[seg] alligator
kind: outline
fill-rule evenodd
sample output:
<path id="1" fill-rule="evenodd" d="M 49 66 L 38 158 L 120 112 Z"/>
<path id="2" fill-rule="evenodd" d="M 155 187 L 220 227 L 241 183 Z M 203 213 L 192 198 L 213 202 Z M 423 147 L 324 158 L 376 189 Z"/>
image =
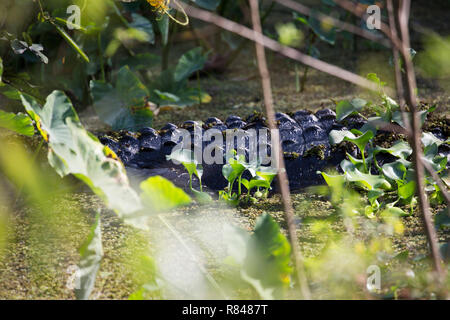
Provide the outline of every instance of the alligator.
<path id="1" fill-rule="evenodd" d="M 196 144 L 205 148 L 212 142 L 203 138 L 208 129 L 216 129 L 223 133 L 240 130 L 247 133 L 250 129 L 268 129 L 267 121 L 263 114 L 256 112 L 244 119 L 234 115 L 229 116 L 224 122 L 217 118 L 212 117 L 203 122 L 187 121 L 178 127 L 170 122 L 159 130 L 151 128 L 143 128 L 136 132 L 122 131 L 100 136 L 100 141 L 114 151 L 122 161 L 132 179 L 138 182 L 150 176 L 159 175 L 165 177 L 181 187 L 187 188 L 189 181 L 189 176 L 184 168 L 166 159 L 171 153 L 182 138 L 179 133 L 182 128 L 191 135 L 191 144 L 183 147 L 193 150 Z M 322 109 L 313 113 L 307 110 L 300 110 L 289 114 L 281 113 L 276 113 L 276 121 L 283 150 L 286 169 L 289 180 L 291 191 L 303 189 L 310 186 L 324 184 L 323 176 L 316 172 L 331 169 L 339 171 L 339 165 L 348 153 L 355 157 L 358 151 L 351 143 L 344 143 L 337 146 L 330 145 L 329 134 L 331 130 L 343 130 L 360 129 L 367 121 L 361 115 L 352 115 L 341 121 L 337 121 L 335 112 L 330 109 Z M 222 164 L 213 163 L 209 164 L 203 163 L 202 185 L 212 190 L 222 190 L 228 183 L 222 175 Z M 381 164 L 395 160 L 391 155 L 387 154 L 376 158 Z M 249 141 L 244 139 L 243 152 L 247 160 L 249 157 Z M 265 141 L 268 156 L 272 156 L 270 138 Z M 233 141 L 232 148 L 239 149 L 238 141 Z M 442 151 L 450 156 L 449 150 Z"/>

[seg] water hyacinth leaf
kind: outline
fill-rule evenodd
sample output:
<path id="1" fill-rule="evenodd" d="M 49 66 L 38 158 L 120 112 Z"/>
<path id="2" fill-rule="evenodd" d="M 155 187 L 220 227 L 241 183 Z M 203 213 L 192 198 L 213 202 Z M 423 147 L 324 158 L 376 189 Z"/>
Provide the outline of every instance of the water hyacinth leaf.
<path id="1" fill-rule="evenodd" d="M 192 199 L 181 189 L 177 187 L 170 181 L 160 176 L 155 176 L 149 178 L 141 183 L 140 187 L 142 191 L 141 198 L 145 205 L 154 212 L 163 212 L 178 207 L 190 204 Z"/>
<path id="2" fill-rule="evenodd" d="M 436 137 L 434 134 L 427 132 L 423 132 L 422 134 L 421 141 L 425 147 L 431 146 L 431 145 L 435 144 L 438 146 L 439 146 L 445 142 Z"/>
<path id="3" fill-rule="evenodd" d="M 329 138 L 330 142 L 332 145 L 336 145 L 340 143 L 344 140 L 344 138 L 348 137 L 352 138 L 356 138 L 356 136 L 351 132 L 347 130 L 331 130 L 329 134 Z"/>
<path id="4" fill-rule="evenodd" d="M 385 152 L 399 158 L 405 159 L 412 154 L 412 149 L 407 142 L 403 141 L 404 140 L 400 140 L 396 142 L 395 142 L 393 146 L 389 148 L 385 148 L 378 146 L 376 147 L 374 151 L 374 155 L 381 152 Z"/>
<path id="5" fill-rule="evenodd" d="M 118 71 L 116 86 L 114 89 L 111 84 L 93 80 L 89 83 L 94 104 L 94 108 L 100 119 L 109 125 L 115 130 L 126 129 L 133 130 L 137 130 L 151 125 L 153 113 L 147 106 L 147 99 L 150 95 L 147 89 L 137 77 L 131 71 L 128 66 L 124 66 Z"/>
<path id="6" fill-rule="evenodd" d="M 398 194 L 401 199 L 408 200 L 412 200 L 410 199 L 414 196 L 416 187 L 415 181 L 411 181 L 407 183 L 399 186 L 398 190 Z"/>
<path id="7" fill-rule="evenodd" d="M 175 69 L 174 78 L 177 82 L 181 81 L 187 78 L 194 73 L 202 69 L 207 59 L 207 54 L 203 54 L 202 51 L 203 49 L 200 47 L 198 47 L 193 49 L 182 55 Z"/>
<path id="8" fill-rule="evenodd" d="M 256 175 L 261 177 L 264 178 L 271 186 L 271 184 L 273 180 L 276 176 L 278 172 L 277 169 L 270 167 L 262 167 L 264 166 L 260 167 L 256 170 Z"/>
<path id="9" fill-rule="evenodd" d="M 29 116 L 21 114 L 16 114 L 7 112 L 0 110 L 0 128 L 4 128 L 26 136 L 34 136 L 34 127 L 32 121 Z"/>
<path id="10" fill-rule="evenodd" d="M 369 190 L 378 189 L 388 190 L 391 188 L 391 184 L 385 179 L 377 175 L 373 175 L 368 173 L 363 173 L 358 170 L 351 162 L 347 160 L 343 160 L 340 165 L 342 169 L 345 173 L 344 176 L 346 180 L 350 182 L 354 182 L 363 187 Z"/>
<path id="11" fill-rule="evenodd" d="M 383 190 L 373 189 L 368 192 L 368 200 L 373 207 L 379 197 L 384 195 L 384 191 Z"/>
<path id="12" fill-rule="evenodd" d="M 339 102 L 336 106 L 336 117 L 337 121 L 341 121 L 347 117 L 348 116 L 357 113 L 362 110 L 367 103 L 368 102 L 362 99 L 356 98 L 351 101 L 345 100 Z"/>
<path id="13" fill-rule="evenodd" d="M 360 136 L 354 138 L 349 136 L 348 135 L 344 137 L 344 140 L 349 141 L 353 143 L 358 147 L 362 154 L 363 152 L 364 154 L 365 147 L 370 140 L 374 137 L 374 135 L 372 131 L 368 131 L 363 134 L 359 130 L 353 129 L 351 132 L 354 134 L 360 134 Z"/>
<path id="14" fill-rule="evenodd" d="M 136 29 L 141 31 L 146 35 L 145 40 L 150 43 L 153 44 L 155 43 L 155 36 L 152 23 L 146 18 L 136 13 L 132 13 L 132 22 L 128 24 L 130 28 Z"/>
<path id="15" fill-rule="evenodd" d="M 382 167 L 382 172 L 384 176 L 392 180 L 404 180 L 406 176 L 407 170 L 411 163 L 405 160 L 403 161 L 399 160 L 394 162 L 385 164 Z"/>
<path id="16" fill-rule="evenodd" d="M 81 258 L 76 275 L 76 284 L 80 284 L 74 290 L 77 300 L 88 300 L 91 293 L 94 287 L 96 277 L 103 255 L 100 214 L 97 214 L 96 221 L 92 227 L 89 235 L 85 242 L 81 247 L 79 251 Z"/>

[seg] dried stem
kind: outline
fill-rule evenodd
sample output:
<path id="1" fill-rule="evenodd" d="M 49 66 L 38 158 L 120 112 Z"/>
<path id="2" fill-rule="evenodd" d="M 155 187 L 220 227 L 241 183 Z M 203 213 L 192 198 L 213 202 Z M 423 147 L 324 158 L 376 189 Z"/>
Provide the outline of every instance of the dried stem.
<path id="1" fill-rule="evenodd" d="M 422 214 L 422 218 L 430 247 L 434 268 L 440 281 L 444 281 L 445 272 L 441 265 L 442 261 L 437 238 L 429 208 L 428 200 L 425 191 L 425 187 L 424 183 L 425 177 L 424 167 L 422 163 L 423 153 L 421 143 L 421 127 L 420 116 L 418 112 L 416 93 L 417 87 L 413 64 L 409 52 L 410 44 L 408 23 L 409 19 L 410 0 L 401 0 L 398 12 L 397 20 L 400 30 L 402 47 L 401 45 L 400 51 L 404 60 L 406 76 L 406 85 L 405 100 L 409 106 L 412 114 L 412 134 L 411 139 L 413 151 L 412 157 L 415 168 L 416 192 L 419 202 L 419 206 Z"/>
<path id="2" fill-rule="evenodd" d="M 291 244 L 293 257 L 296 269 L 299 285 L 304 299 L 311 299 L 310 293 L 303 265 L 303 259 L 299 248 L 294 219 L 294 214 L 290 196 L 289 183 L 285 168 L 282 147 L 277 133 L 273 140 L 275 144 L 273 152 L 279 155 L 278 164 L 279 171 L 278 176 L 278 180 L 281 192 L 285 215 L 285 219 L 287 223 L 289 237 Z M 264 101 L 268 122 L 272 133 L 278 132 L 275 123 L 275 115 L 274 110 L 270 76 L 266 59 L 264 46 L 261 44 L 262 40 L 256 41 L 256 51 L 259 70 L 261 76 Z M 255 38 L 262 38 L 262 30 L 259 9 L 258 0 L 250 0 L 251 13 L 253 26 L 255 34 Z"/>

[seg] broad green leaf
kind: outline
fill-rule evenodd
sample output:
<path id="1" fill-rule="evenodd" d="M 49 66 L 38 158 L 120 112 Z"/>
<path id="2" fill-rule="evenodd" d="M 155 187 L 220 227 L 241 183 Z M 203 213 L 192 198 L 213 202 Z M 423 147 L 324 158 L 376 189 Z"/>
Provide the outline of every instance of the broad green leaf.
<path id="1" fill-rule="evenodd" d="M 407 183 L 400 186 L 399 186 L 398 190 L 398 194 L 400 198 L 405 200 L 409 200 L 414 196 L 416 187 L 415 181 L 411 181 Z"/>
<path id="2" fill-rule="evenodd" d="M 22 55 L 25 59 L 29 61 L 34 62 L 40 61 L 46 64 L 48 63 L 48 58 L 42 53 L 44 49 L 42 45 L 40 44 L 34 44 L 28 45 L 28 43 L 24 41 L 19 41 L 18 39 L 14 39 L 14 40 L 10 42 L 12 48 L 15 54 Z"/>
<path id="3" fill-rule="evenodd" d="M 368 192 L 368 200 L 373 207 L 376 201 L 379 197 L 384 195 L 384 191 L 383 190 L 373 189 Z"/>
<path id="4" fill-rule="evenodd" d="M 257 176 L 255 177 L 249 181 L 246 179 L 242 179 L 242 183 L 246 188 L 249 191 L 257 187 L 268 188 L 270 188 L 270 183 L 266 180 L 263 178 L 259 176 Z"/>
<path id="5" fill-rule="evenodd" d="M 376 147 L 374 151 L 374 155 L 381 152 L 385 152 L 399 158 L 405 159 L 410 155 L 412 154 L 412 149 L 407 142 L 403 141 L 404 140 L 400 140 L 396 142 L 395 142 L 393 146 L 389 148 L 385 148 L 378 146 Z"/>
<path id="6" fill-rule="evenodd" d="M 392 180 L 404 180 L 406 176 L 407 170 L 407 169 L 411 164 L 411 163 L 405 160 L 401 159 L 391 163 L 387 163 L 382 166 L 382 172 L 384 176 Z"/>
<path id="7" fill-rule="evenodd" d="M 101 228 L 100 215 L 97 213 L 96 221 L 92 227 L 88 238 L 79 250 L 81 258 L 80 262 L 78 266 L 79 269 L 76 274 L 76 283 L 80 287 L 76 287 L 74 291 L 77 299 L 82 300 L 88 300 L 91 293 L 94 287 L 96 276 L 99 269 L 103 254 Z"/>
<path id="8" fill-rule="evenodd" d="M 102 145 L 95 136 L 84 130 L 70 101 L 62 92 L 54 91 L 48 98 L 43 108 L 30 96 L 22 95 L 22 101 L 27 111 L 35 121 L 41 134 L 49 145 L 48 159 L 51 166 L 62 176 L 72 174 L 85 183 L 112 209 L 116 211 L 119 217 L 124 219 L 125 221 L 138 227 L 143 227 L 140 220 L 134 215 L 143 208 L 137 195 L 130 186 L 123 165 L 115 154 L 109 148 Z"/>
<path id="9" fill-rule="evenodd" d="M 58 143 L 70 145 L 73 143 L 70 130 L 66 123 L 66 118 L 72 118 L 75 122 L 79 122 L 78 116 L 73 108 L 72 104 L 65 94 L 60 91 L 53 91 L 47 98 L 43 108 L 39 105 L 33 97 L 25 94 L 21 95 L 22 103 L 30 116 L 34 120 L 39 131 L 47 142 Z"/>
<path id="10" fill-rule="evenodd" d="M 202 69 L 207 59 L 207 55 L 203 54 L 202 51 L 203 49 L 200 47 L 198 47 L 193 49 L 182 55 L 175 69 L 174 78 L 177 82 L 181 81 L 187 78 L 194 73 Z"/>
<path id="11" fill-rule="evenodd" d="M 347 130 L 331 130 L 329 134 L 329 138 L 330 142 L 332 145 L 336 145 L 342 142 L 346 137 L 355 138 L 357 137 L 351 132 Z"/>
<path id="12" fill-rule="evenodd" d="M 391 188 L 391 184 L 387 180 L 380 176 L 360 172 L 350 161 L 344 160 L 341 163 L 341 167 L 345 173 L 344 175 L 346 180 L 350 182 L 354 182 L 360 185 L 369 190 L 378 189 L 388 190 Z"/>
<path id="13" fill-rule="evenodd" d="M 150 126 L 152 121 L 152 111 L 146 107 L 146 100 L 150 95 L 147 89 L 135 75 L 130 70 L 128 66 L 124 66 L 118 71 L 116 86 L 114 89 L 111 84 L 92 80 L 90 83 L 91 92 L 94 103 L 94 108 L 100 119 L 111 126 L 115 130 L 123 129 L 136 130 L 141 128 Z"/>
<path id="14" fill-rule="evenodd" d="M 31 120 L 29 116 L 21 114 L 17 114 L 5 112 L 0 109 L 0 128 L 4 128 L 26 136 L 34 136 L 34 127 Z"/>
<path id="15" fill-rule="evenodd" d="M 353 114 L 357 113 L 362 110 L 367 103 L 365 100 L 357 98 L 356 98 L 351 101 L 344 100 L 339 102 L 336 106 L 336 117 L 337 121 L 341 121 L 351 114 Z"/>
<path id="16" fill-rule="evenodd" d="M 133 22 L 129 23 L 129 27 L 135 29 L 139 30 L 146 34 L 146 41 L 152 44 L 156 43 L 155 42 L 155 36 L 152 23 L 146 18 L 136 13 L 132 13 L 132 21 Z"/>
<path id="17" fill-rule="evenodd" d="M 290 282 L 290 275 L 292 271 L 290 263 L 290 258 L 291 248 L 289 243 L 285 236 L 281 233 L 279 226 L 270 215 L 265 213 L 256 222 L 254 232 L 249 239 L 245 261 L 243 270 L 249 278 L 260 280 L 262 288 L 267 289 L 273 289 L 274 297 L 278 299 L 282 297 L 283 289 L 288 287 Z"/>
<path id="18" fill-rule="evenodd" d="M 141 183 L 140 187 L 142 191 L 141 198 L 145 205 L 154 212 L 160 212 L 167 211 L 174 208 L 190 204 L 192 199 L 181 189 L 175 186 L 171 181 L 159 176 L 153 176 Z"/>
<path id="19" fill-rule="evenodd" d="M 425 132 L 423 132 L 422 135 L 421 140 L 425 148 L 434 144 L 435 144 L 438 146 L 439 146 L 445 142 L 439 139 L 431 133 Z"/>
<path id="20" fill-rule="evenodd" d="M 374 136 L 372 131 L 368 131 L 363 134 L 357 137 L 353 137 L 355 138 L 348 136 L 348 135 L 344 137 L 344 140 L 349 141 L 353 143 L 358 147 L 361 152 L 362 153 L 363 153 L 367 144 Z M 351 132 L 354 133 L 358 130 L 353 129 Z M 362 132 L 356 132 L 359 134 Z"/>
<path id="21" fill-rule="evenodd" d="M 256 171 L 256 175 L 261 177 L 265 179 L 269 184 L 270 186 L 277 173 L 277 169 L 270 167 L 259 167 Z"/>

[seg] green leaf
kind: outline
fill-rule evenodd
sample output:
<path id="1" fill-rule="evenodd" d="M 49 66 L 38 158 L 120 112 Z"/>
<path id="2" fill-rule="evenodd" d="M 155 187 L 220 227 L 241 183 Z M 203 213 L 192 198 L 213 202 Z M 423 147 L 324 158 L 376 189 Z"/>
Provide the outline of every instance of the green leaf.
<path id="1" fill-rule="evenodd" d="M 243 269 L 248 277 L 260 281 L 262 288 L 267 289 L 273 289 L 273 296 L 278 299 L 282 297 L 283 289 L 288 287 L 290 282 L 290 275 L 292 271 L 290 263 L 290 258 L 291 248 L 289 243 L 285 236 L 281 233 L 279 225 L 273 219 L 270 215 L 265 213 L 256 222 L 254 232 L 249 239 L 247 247 L 247 254 L 245 260 Z M 262 297 L 260 288 L 255 287 Z"/>
<path id="2" fill-rule="evenodd" d="M 405 179 L 407 171 L 407 168 L 410 167 L 411 163 L 405 160 L 401 159 L 391 163 L 387 163 L 382 166 L 382 172 L 384 176 L 392 180 L 401 180 L 401 181 Z"/>
<path id="3" fill-rule="evenodd" d="M 53 24 L 54 26 L 67 43 L 87 62 L 89 63 L 90 61 L 87 55 L 70 36 L 66 33 L 64 29 L 55 24 Z"/>
<path id="4" fill-rule="evenodd" d="M 32 121 L 29 116 L 21 114 L 17 114 L 5 112 L 0 109 L 0 127 L 7 129 L 26 136 L 34 136 L 34 127 Z"/>
<path id="5" fill-rule="evenodd" d="M 344 100 L 339 102 L 336 107 L 336 117 L 337 121 L 341 121 L 351 114 L 353 114 L 357 113 L 362 110 L 367 103 L 368 102 L 362 99 L 356 98 L 351 101 Z"/>
<path id="6" fill-rule="evenodd" d="M 101 231 L 100 214 L 97 214 L 96 221 L 92 227 L 89 235 L 87 239 L 80 249 L 79 251 L 81 258 L 79 265 L 78 264 L 79 269 L 77 273 L 76 283 L 80 285 L 79 287 L 74 290 L 77 299 L 82 300 L 88 300 L 91 293 L 94 287 L 96 277 L 103 255 L 102 238 Z"/>
<path id="7" fill-rule="evenodd" d="M 345 173 L 344 176 L 347 181 L 354 182 L 369 190 L 378 189 L 388 190 L 391 188 L 391 184 L 385 179 L 380 176 L 360 172 L 350 161 L 344 160 L 341 163 L 341 167 Z"/>
<path id="8" fill-rule="evenodd" d="M 152 44 L 156 43 L 155 42 L 155 36 L 152 23 L 146 18 L 136 13 L 132 13 L 132 20 L 133 20 L 129 25 L 130 28 L 136 29 L 143 32 L 146 36 L 146 41 Z"/>
<path id="9" fill-rule="evenodd" d="M 393 146 L 389 148 L 385 148 L 378 146 L 376 147 L 374 151 L 374 156 L 378 153 L 383 152 L 388 153 L 396 157 L 400 158 L 405 159 L 410 155 L 412 154 L 412 149 L 407 142 L 403 141 L 404 140 L 400 140 L 396 142 L 395 142 Z"/>
<path id="10" fill-rule="evenodd" d="M 383 88 L 386 84 L 386 82 L 381 81 L 375 73 L 370 73 L 365 77 L 369 80 L 376 83 L 379 87 L 380 91 L 382 90 L 382 86 Z"/>
<path id="11" fill-rule="evenodd" d="M 362 153 L 363 153 L 367 144 L 374 136 L 373 132 L 372 131 L 368 131 L 363 134 L 357 137 L 352 138 L 354 137 L 348 136 L 348 135 L 344 137 L 344 140 L 349 141 L 353 143 L 358 147 L 361 152 Z M 358 132 L 356 133 L 361 133 L 354 129 L 354 130 L 350 131 L 353 133 Z"/>
<path id="12" fill-rule="evenodd" d="M 141 198 L 144 204 L 154 212 L 163 212 L 181 206 L 187 205 L 191 203 L 191 198 L 181 189 L 175 186 L 171 181 L 159 176 L 153 176 L 141 183 L 140 187 L 142 191 Z"/>
<path id="13" fill-rule="evenodd" d="M 270 167 L 259 167 L 256 171 L 256 175 L 263 178 L 271 185 L 271 184 L 273 180 L 276 176 L 278 172 L 277 169 Z"/>
<path id="14" fill-rule="evenodd" d="M 399 186 L 398 190 L 398 194 L 401 199 L 408 200 L 412 200 L 410 199 L 414 196 L 416 187 L 415 181 L 411 181 L 407 183 L 400 186 Z"/>
<path id="15" fill-rule="evenodd" d="M 128 67 L 124 66 L 118 71 L 115 89 L 109 84 L 99 81 L 90 81 L 91 92 L 94 103 L 94 108 L 100 119 L 111 126 L 115 130 L 126 129 L 133 130 L 137 130 L 151 125 L 153 113 L 146 106 L 146 100 L 150 95 L 147 89 Z"/>
<path id="16" fill-rule="evenodd" d="M 22 95 L 22 102 L 29 114 L 36 123 L 40 133 L 49 144 L 48 161 L 61 177 L 71 174 L 87 184 L 111 209 L 115 210 L 120 218 L 133 225 L 142 228 L 142 220 L 134 215 L 141 210 L 142 206 L 137 195 L 130 186 L 123 165 L 115 154 L 109 148 L 102 145 L 97 138 L 83 128 L 69 99 L 61 91 L 54 91 L 48 98 L 43 108 L 30 96 Z"/>
<path id="17" fill-rule="evenodd" d="M 187 78 L 194 73 L 202 69 L 207 59 L 207 55 L 203 54 L 202 51 L 203 49 L 200 47 L 198 47 L 193 49 L 182 55 L 175 69 L 174 78 L 177 82 L 181 81 Z"/>

